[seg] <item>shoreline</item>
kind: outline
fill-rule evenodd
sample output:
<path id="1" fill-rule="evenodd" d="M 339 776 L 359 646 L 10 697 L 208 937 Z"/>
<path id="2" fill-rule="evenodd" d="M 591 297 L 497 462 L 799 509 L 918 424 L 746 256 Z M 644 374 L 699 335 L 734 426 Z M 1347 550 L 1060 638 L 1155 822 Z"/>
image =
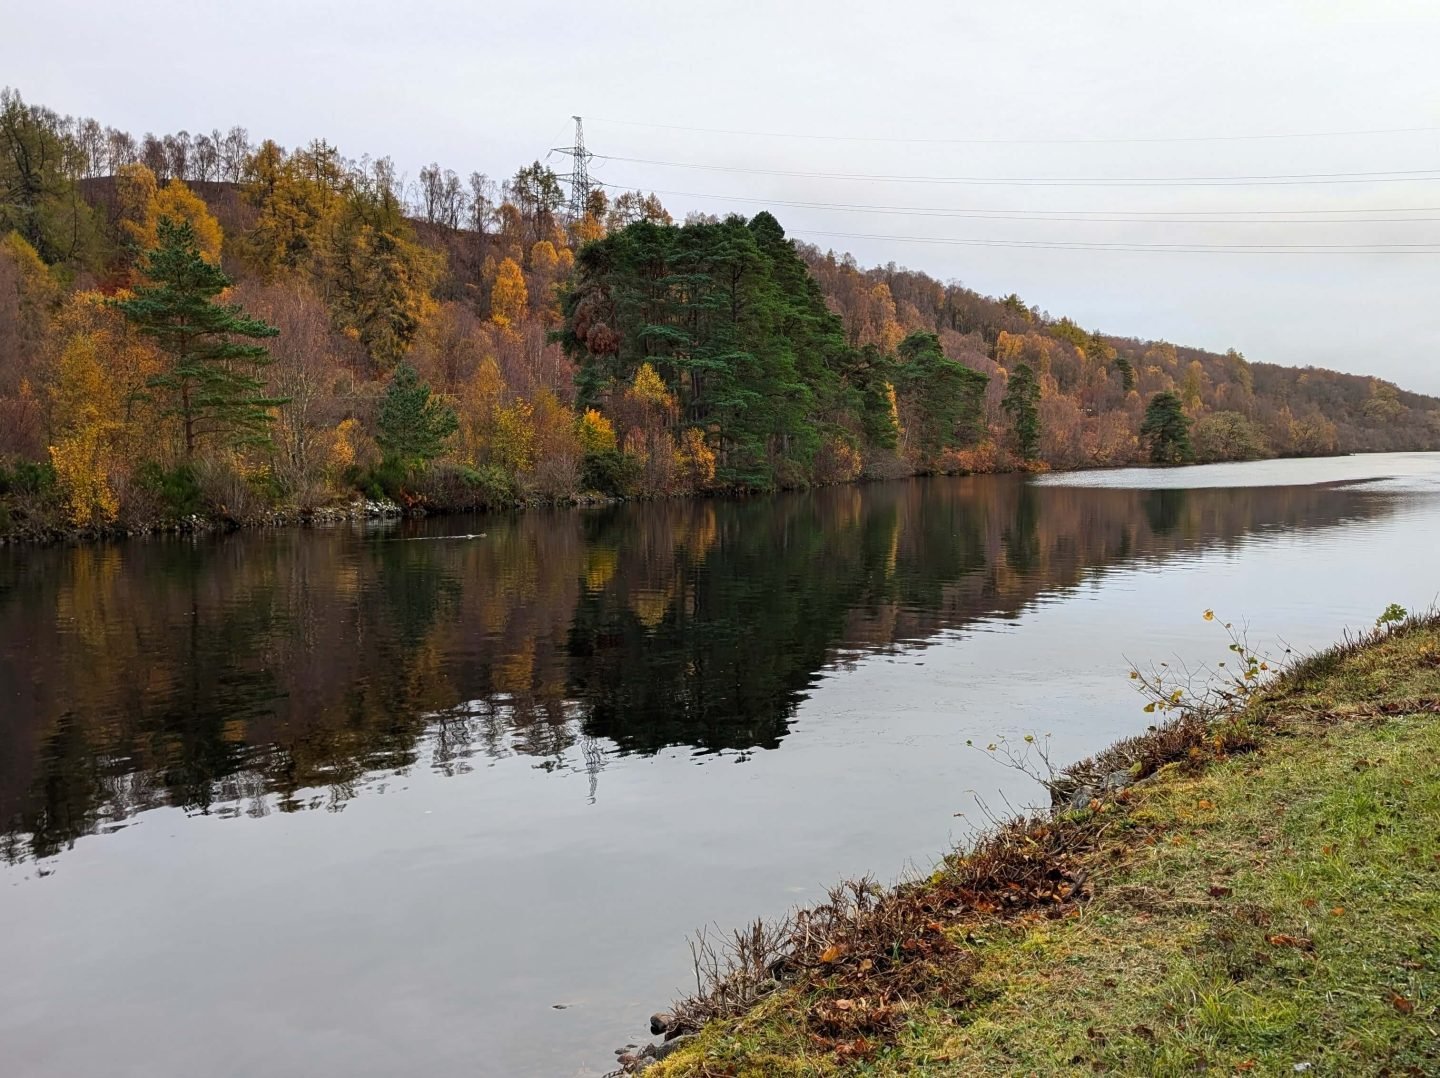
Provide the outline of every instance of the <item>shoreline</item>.
<path id="1" fill-rule="evenodd" d="M 1440 838 L 1440 613 L 1405 618 L 1392 607 L 1371 630 L 1267 675 L 1265 662 L 1232 633 L 1244 673 L 1197 697 L 1171 697 L 1168 682 L 1135 672 L 1148 699 L 1176 717 L 1059 772 L 1036 770 L 1027 749 L 999 751 L 1050 789 L 1050 812 L 1000 822 L 964 850 L 952 851 L 929 877 L 882 889 L 869 880 L 842 882 L 826 901 L 775 923 L 755 922 L 721 948 L 697 940 L 697 992 L 650 1019 L 656 1043 L 617 1051 L 620 1074 L 664 1076 L 962 1073 L 1190 1073 L 1198 1066 L 1226 1073 L 1434 1073 L 1440 1058 Z M 1323 1021 L 1291 1009 L 1296 996 L 1309 1000 Z"/>
<path id="2" fill-rule="evenodd" d="M 256 517 L 236 518 L 228 514 L 199 515 L 101 527 L 23 526 L 0 532 L 0 547 L 39 547 L 114 542 L 156 536 L 196 536 L 280 528 L 325 527 L 360 521 L 405 520 L 466 514 L 512 513 L 547 508 L 580 508 L 677 499 L 724 498 L 737 499 L 835 487 L 940 477 L 971 478 L 986 476 L 1067 475 L 1136 469 L 1172 472 L 1224 464 L 1243 464 L 1269 460 L 1331 459 L 1386 454 L 1350 452 L 1323 456 L 1284 456 L 1175 465 L 1132 462 L 1071 468 L 1013 468 L 979 472 L 912 471 L 895 474 L 863 474 L 845 482 L 781 488 L 763 491 L 721 490 L 641 497 L 618 497 L 588 491 L 563 498 L 523 498 L 510 505 L 404 506 L 393 500 L 358 496 L 349 502 L 313 507 L 280 507 Z"/>

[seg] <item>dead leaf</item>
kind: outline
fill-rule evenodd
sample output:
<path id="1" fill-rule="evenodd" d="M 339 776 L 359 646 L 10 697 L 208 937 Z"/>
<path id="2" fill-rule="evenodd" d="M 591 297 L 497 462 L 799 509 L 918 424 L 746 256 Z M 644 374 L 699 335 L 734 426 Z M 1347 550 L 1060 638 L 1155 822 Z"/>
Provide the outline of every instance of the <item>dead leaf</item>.
<path id="1" fill-rule="evenodd" d="M 820 962 L 828 964 L 836 962 L 843 954 L 843 950 L 837 945 L 832 944 L 823 951 L 819 957 Z"/>
<path id="2" fill-rule="evenodd" d="M 860 963 L 858 968 L 861 973 L 868 972 L 872 969 L 874 964 L 872 959 L 866 958 Z"/>
<path id="3" fill-rule="evenodd" d="M 1233 893 L 1231 888 L 1223 885 L 1216 884 L 1210 886 L 1209 893 L 1212 897 L 1219 898 L 1228 896 Z"/>
<path id="4" fill-rule="evenodd" d="M 1340 916 L 1344 914 L 1345 910 L 1343 906 L 1338 906 L 1331 909 L 1330 912 L 1332 916 Z"/>
<path id="5" fill-rule="evenodd" d="M 1266 937 L 1268 942 L 1273 946 L 1282 947 L 1290 947 L 1306 951 L 1313 951 L 1313 942 L 1306 938 L 1281 933 Z"/>
<path id="6" fill-rule="evenodd" d="M 1390 1002 L 1399 1013 L 1407 1015 L 1411 1014 L 1414 1010 L 1414 1004 L 1409 1000 L 1400 994 L 1392 992 Z"/>
<path id="7" fill-rule="evenodd" d="M 1204 810 L 1212 810 L 1216 807 L 1213 801 L 1206 799 L 1201 799 L 1197 801 L 1197 808 Z"/>

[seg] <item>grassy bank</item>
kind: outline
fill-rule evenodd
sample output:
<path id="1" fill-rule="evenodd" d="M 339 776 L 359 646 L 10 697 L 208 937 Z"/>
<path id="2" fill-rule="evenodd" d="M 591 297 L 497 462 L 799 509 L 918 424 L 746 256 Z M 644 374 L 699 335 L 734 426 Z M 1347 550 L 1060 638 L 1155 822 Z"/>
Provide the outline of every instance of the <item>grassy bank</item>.
<path id="1" fill-rule="evenodd" d="M 980 1074 L 1440 1074 L 1440 617 L 1415 619 L 1302 662 L 1245 703 L 1204 719 L 1184 717 L 1090 762 L 1092 776 L 1128 766 L 1126 785 L 1056 817 L 1013 823 L 945 862 L 926 880 L 883 892 L 854 887 L 781 929 L 755 929 L 739 962 L 678 1009 L 671 1030 L 701 1029 L 668 1058 L 641 1068 L 656 1076 Z"/>

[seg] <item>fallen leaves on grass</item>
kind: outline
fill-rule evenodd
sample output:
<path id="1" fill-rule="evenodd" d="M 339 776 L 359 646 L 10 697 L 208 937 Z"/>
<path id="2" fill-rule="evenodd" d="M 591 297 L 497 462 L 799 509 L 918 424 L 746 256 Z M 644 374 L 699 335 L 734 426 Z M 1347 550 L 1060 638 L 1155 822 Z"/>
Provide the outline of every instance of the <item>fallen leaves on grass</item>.
<path id="1" fill-rule="evenodd" d="M 1101 824 L 1039 818 L 1003 824 L 968 852 L 950 856 L 928 879 L 886 890 L 867 878 L 834 887 L 826 900 L 777 924 L 757 923 L 717 948 L 703 936 L 693 943 L 698 993 L 674 1007 L 674 1031 L 693 1032 L 709 1019 L 738 1014 L 781 985 L 796 985 L 813 993 L 803 1021 L 809 1033 L 839 1056 L 865 1055 L 871 1041 L 891 1035 L 914 1000 L 933 999 L 956 1005 L 963 1003 L 980 961 L 971 947 L 982 945 L 973 929 L 996 919 L 1019 925 L 1062 917 L 1088 896 L 1083 860 L 1093 849 Z"/>
<path id="2" fill-rule="evenodd" d="M 1266 937 L 1267 942 L 1273 946 L 1293 948 L 1308 952 L 1314 950 L 1314 942 L 1307 938 L 1283 933 L 1277 933 Z"/>

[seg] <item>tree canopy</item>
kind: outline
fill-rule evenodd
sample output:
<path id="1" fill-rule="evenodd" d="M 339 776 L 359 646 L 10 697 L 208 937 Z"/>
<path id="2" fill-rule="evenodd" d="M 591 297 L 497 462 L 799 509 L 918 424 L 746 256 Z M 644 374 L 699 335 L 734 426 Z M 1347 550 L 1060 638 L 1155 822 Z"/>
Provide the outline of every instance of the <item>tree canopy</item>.
<path id="1" fill-rule="evenodd" d="M 1181 427 L 1201 459 L 1440 448 L 1440 402 L 1376 378 L 1253 362 L 1235 348 L 1219 353 L 1083 327 L 1013 293 L 996 297 L 892 263 L 863 268 L 852 256 L 795 241 L 772 215 L 674 218 L 653 192 L 593 190 L 572 221 L 563 178 L 539 161 L 499 178 L 430 162 L 409 185 L 389 157 L 351 157 L 323 138 L 288 148 L 239 128 L 138 135 L 66 115 L 0 92 L 0 473 L 33 476 L 24 497 L 0 483 L 0 523 L 41 531 L 57 523 L 140 526 L 222 505 L 236 517 L 381 492 L 411 505 L 473 507 L 599 491 L 628 496 L 807 486 L 867 477 L 1103 466 L 1186 458 Z M 1164 393 L 1181 403 L 1149 417 L 1146 405 Z M 191 232 L 178 246 L 162 220 Z"/>
<path id="2" fill-rule="evenodd" d="M 273 409 L 285 399 L 267 395 L 259 371 L 273 362 L 266 347 L 243 342 L 277 336 L 277 328 L 246 315 L 238 305 L 216 303 L 214 299 L 230 285 L 230 279 L 201 254 L 192 225 L 162 217 L 157 223 L 157 246 L 143 255 L 139 266 L 147 282 L 136 287 L 133 295 L 115 305 L 142 334 L 153 338 L 170 360 L 168 367 L 146 380 L 147 389 L 165 397 L 165 414 L 180 418 L 185 458 L 192 458 L 201 441 L 218 440 L 230 444 L 266 442 Z"/>
<path id="3" fill-rule="evenodd" d="M 403 362 L 396 370 L 389 384 L 379 410 L 377 442 L 384 455 L 407 471 L 418 469 L 441 455 L 448 439 L 458 431 L 459 423 L 454 409 L 444 402 L 433 397 L 431 387 L 420 379 L 414 367 Z"/>
<path id="4" fill-rule="evenodd" d="M 1023 460 L 1030 461 L 1038 458 L 1041 430 L 1037 404 L 1040 397 L 1040 388 L 1032 368 L 1026 363 L 1021 362 L 1011 371 L 1002 405 L 1011 420 L 1011 428 L 1017 452 Z"/>
<path id="5" fill-rule="evenodd" d="M 1190 420 L 1185 414 L 1181 398 L 1174 393 L 1167 391 L 1155 395 L 1149 403 L 1140 430 L 1141 436 L 1147 441 L 1151 463 L 1162 464 L 1179 464 L 1192 460 L 1194 455 L 1189 438 Z"/>
<path id="6" fill-rule="evenodd" d="M 809 468 L 824 445 L 842 445 L 853 451 L 894 443 L 890 380 L 900 378 L 923 403 L 923 440 L 932 451 L 954 443 L 967 408 L 973 420 L 975 386 L 985 378 L 945 359 L 934 339 L 918 336 L 897 368 L 896 357 L 854 349 L 775 217 L 763 212 L 748 221 L 738 216 L 677 226 L 641 219 L 582 249 L 567 299 L 561 340 L 578 366 L 577 380 L 582 406 L 603 406 L 648 363 L 677 400 L 676 425 L 702 429 L 718 451 L 720 480 L 731 485 L 769 487 Z"/>

